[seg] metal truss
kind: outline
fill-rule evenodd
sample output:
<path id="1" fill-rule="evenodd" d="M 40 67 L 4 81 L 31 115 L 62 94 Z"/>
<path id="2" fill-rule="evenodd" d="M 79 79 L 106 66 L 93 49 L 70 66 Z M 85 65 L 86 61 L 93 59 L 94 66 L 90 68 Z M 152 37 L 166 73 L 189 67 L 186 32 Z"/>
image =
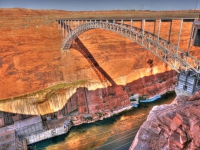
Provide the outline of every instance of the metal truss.
<path id="1" fill-rule="evenodd" d="M 159 37 L 160 31 L 160 20 L 159 23 L 158 35 L 145 31 L 144 28 L 140 29 L 131 25 L 126 25 L 122 23 L 118 24 L 113 21 L 114 22 L 102 21 L 91 21 L 80 25 L 76 28 L 68 33 L 62 44 L 62 50 L 69 50 L 70 47 L 74 39 L 75 39 L 84 32 L 88 31 L 89 30 L 98 28 L 108 30 L 114 32 L 132 40 L 133 42 L 137 43 L 145 48 L 151 52 L 171 67 L 178 72 L 180 72 L 180 70 L 186 70 L 191 69 L 196 72 L 200 73 L 198 66 L 200 66 L 200 61 L 198 60 L 187 52 L 184 51 L 179 48 L 179 43 L 180 39 L 179 38 L 178 40 L 178 44 L 177 46 L 172 44 L 168 41 Z M 181 33 L 182 23 L 181 25 L 180 31 Z M 180 34 L 179 37 L 180 38 Z"/>

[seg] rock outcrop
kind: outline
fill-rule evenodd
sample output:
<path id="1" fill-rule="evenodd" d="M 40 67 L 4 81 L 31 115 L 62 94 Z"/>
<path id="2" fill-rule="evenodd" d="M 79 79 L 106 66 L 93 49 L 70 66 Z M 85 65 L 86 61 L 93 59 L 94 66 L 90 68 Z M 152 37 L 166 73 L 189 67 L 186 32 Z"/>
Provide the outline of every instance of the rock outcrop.
<path id="1" fill-rule="evenodd" d="M 98 67 L 104 77 L 108 77 L 117 87 L 112 86 L 110 89 L 114 90 L 120 87 L 128 93 L 123 96 L 127 99 L 127 95 L 138 93 L 141 95 L 146 94 L 150 96 L 163 92 L 174 87 L 175 77 L 173 70 L 170 74 L 171 68 L 150 52 L 138 44 L 128 39 L 110 31 L 99 29 L 90 30 L 80 35 L 78 43 L 81 44 L 77 47 L 72 48 L 67 52 L 61 52 L 61 36 L 56 19 L 60 18 L 81 17 L 95 17 L 128 16 L 141 17 L 142 14 L 148 18 L 151 15 L 158 17 L 167 16 L 165 15 L 173 16 L 171 11 L 166 14 L 162 12 L 149 12 L 131 11 L 83 12 L 76 12 L 45 10 L 37 10 L 19 9 L 0 9 L 0 33 L 0 104 L 0 111 L 35 115 L 36 114 L 46 114 L 58 111 L 64 107 L 76 92 L 76 88 L 56 88 L 62 85 L 62 83 L 67 84 L 74 83 L 82 80 L 90 82 L 84 87 L 88 89 L 88 106 L 91 111 L 96 110 L 104 109 L 101 103 L 101 98 L 95 95 L 101 92 L 100 88 L 105 88 L 112 85 L 103 86 L 94 67 Z M 180 44 L 181 49 L 187 49 L 187 40 L 190 33 L 192 23 L 184 21 Z M 172 27 L 171 43 L 176 45 L 180 22 L 181 21 L 175 20 Z M 169 28 L 169 22 L 162 22 L 162 26 L 160 34 L 160 38 L 168 38 L 168 32 L 164 32 Z M 153 22 L 146 22 L 145 27 L 146 31 L 153 32 L 154 26 Z M 191 47 L 191 54 L 199 58 L 198 48 Z M 193 16 L 196 15 L 185 11 L 175 13 L 180 17 L 184 15 Z M 111 104 L 113 108 L 123 104 L 114 98 Z M 70 103 L 68 112 L 77 108 L 76 99 L 70 110 Z M 87 110 L 86 106 L 80 105 L 79 113 Z M 134 22 L 134 26 L 141 27 L 141 22 Z M 158 24 L 156 22 L 156 29 L 155 33 L 157 34 Z M 107 104 L 105 109 L 111 107 Z M 104 98 L 109 103 L 110 99 Z M 118 92 L 124 91 L 122 90 L 115 90 Z M 91 65 L 92 61 L 96 65 Z M 29 96 L 24 96 L 25 93 Z M 115 93 L 117 95 L 122 93 Z"/>
<path id="2" fill-rule="evenodd" d="M 130 148 L 130 150 L 174 150 L 196 150 L 200 149 L 200 101 L 199 92 L 190 97 L 184 96 L 177 96 L 173 103 L 169 105 L 165 105 L 157 106 L 153 107 L 147 119 L 140 128 Z"/>
<path id="3" fill-rule="evenodd" d="M 107 110 L 108 111 L 112 111 L 121 107 L 129 105 L 130 103 L 129 97 L 133 94 L 137 93 L 141 96 L 146 95 L 150 97 L 157 94 L 164 94 L 165 92 L 173 90 L 177 79 L 175 71 L 167 71 L 167 72 L 149 76 L 136 80 L 125 85 L 120 85 L 110 86 L 103 88 L 98 88 L 94 90 L 89 90 L 89 85 L 84 82 L 78 82 L 73 84 L 73 89 L 70 84 L 65 84 L 57 85 L 54 87 L 49 88 L 34 94 L 26 95 L 21 97 L 17 97 L 13 99 L 9 99 L 4 101 L 0 101 L 0 110 L 2 111 L 16 113 L 21 114 L 38 115 L 42 115 L 51 113 L 59 111 L 63 111 L 64 113 L 68 113 L 77 109 L 80 114 L 85 113 L 94 113 Z M 72 88 L 68 88 L 69 85 Z M 94 86 L 94 84 L 91 85 Z"/>
<path id="4" fill-rule="evenodd" d="M 0 30 L 1 34 L 0 39 L 0 99 L 11 98 L 35 91 L 42 90 L 53 85 L 65 82 L 74 82 L 80 80 L 88 80 L 92 82 L 100 82 L 99 79 L 94 70 L 86 58 L 77 49 L 72 48 L 67 52 L 61 52 L 61 36 L 56 19 L 60 18 L 81 17 L 91 17 L 91 15 L 95 17 L 103 16 L 108 17 L 113 15 L 124 16 L 124 15 L 131 16 L 129 15 L 141 17 L 141 12 L 137 11 L 129 11 L 87 12 L 74 12 L 46 10 L 37 10 L 19 9 L 0 9 L 0 24 L 1 22 Z M 92 55 L 101 68 L 108 74 L 117 85 L 124 85 L 140 78 L 171 70 L 171 68 L 164 64 L 161 60 L 139 45 L 124 37 L 109 31 L 99 29 L 95 29 L 86 32 L 79 36 L 79 39 Z M 191 24 L 190 22 L 184 22 L 180 44 L 181 49 L 187 50 L 187 39 L 190 34 Z M 171 38 L 171 43 L 176 45 L 180 22 L 178 21 L 173 21 L 173 24 Z M 169 28 L 169 22 L 162 22 L 160 37 L 168 39 L 168 32 L 165 31 Z M 166 15 L 173 16 L 174 12 L 167 12 L 169 13 L 153 12 L 156 17 L 164 15 L 166 18 Z M 152 32 L 153 30 L 153 22 L 146 22 L 145 30 Z M 191 54 L 198 57 L 198 49 L 192 46 L 191 50 Z M 184 11 L 182 12 L 177 12 L 176 15 L 189 15 L 194 16 L 195 14 Z M 134 26 L 141 27 L 140 22 L 134 22 Z M 147 16 L 152 13 L 144 11 L 142 15 Z M 93 90 L 101 87 L 93 87 Z"/>

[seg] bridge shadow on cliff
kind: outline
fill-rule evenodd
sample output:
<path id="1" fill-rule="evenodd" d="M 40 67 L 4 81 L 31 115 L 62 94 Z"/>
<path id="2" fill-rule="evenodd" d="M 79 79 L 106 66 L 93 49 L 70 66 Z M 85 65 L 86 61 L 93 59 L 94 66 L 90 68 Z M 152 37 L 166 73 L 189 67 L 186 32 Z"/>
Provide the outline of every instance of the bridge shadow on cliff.
<path id="1" fill-rule="evenodd" d="M 130 105 L 130 96 L 137 93 L 140 93 L 140 95 L 155 95 L 161 92 L 166 89 L 170 89 L 177 81 L 172 78 L 176 77 L 177 73 L 172 70 L 164 73 L 159 73 L 155 75 L 146 76 L 133 81 L 124 85 L 120 85 L 110 86 L 93 90 L 89 90 L 85 87 L 81 87 L 76 89 L 75 93 L 73 93 L 59 110 L 52 113 L 45 114 L 41 116 L 44 123 L 44 127 L 48 129 L 50 126 L 57 125 L 64 125 L 62 124 L 70 115 L 72 116 L 77 114 L 88 114 L 92 113 L 101 112 L 101 110 L 113 110 L 119 107 L 121 108 Z M 3 126 L 14 124 L 14 121 L 22 120 L 28 118 L 33 117 L 33 115 L 17 114 L 18 113 L 6 112 L 0 111 L 0 128 Z M 146 85 L 150 82 L 155 84 L 153 85 Z M 48 121 L 48 118 L 50 118 L 54 121 Z M 43 108 L 47 110 L 47 107 Z M 86 115 L 86 119 L 88 116 Z M 58 120 L 61 119 L 61 121 Z"/>
<path id="2" fill-rule="evenodd" d="M 69 115 L 73 112 L 77 112 L 79 114 L 87 114 L 96 112 L 103 110 L 113 110 L 118 107 L 123 107 L 128 106 L 130 105 L 130 101 L 129 99 L 133 94 L 140 93 L 141 97 L 143 95 L 155 95 L 162 92 L 162 91 L 166 89 L 170 89 L 172 85 L 173 85 L 177 82 L 173 78 L 177 75 L 175 71 L 171 70 L 172 71 L 167 71 L 164 73 L 159 73 L 155 75 L 146 76 L 142 78 L 140 78 L 124 85 L 120 85 L 110 86 L 102 88 L 98 88 L 94 90 L 88 90 L 88 88 L 84 87 L 77 88 L 75 93 L 71 96 L 62 108 L 56 112 L 52 113 L 57 115 L 58 117 L 61 113 L 64 117 Z M 154 85 L 148 85 L 149 82 L 154 83 Z M 95 103 L 96 107 L 93 107 Z M 173 79 L 168 79 L 171 78 Z"/>
<path id="3" fill-rule="evenodd" d="M 117 84 L 115 82 L 105 71 L 98 63 L 89 51 L 80 40 L 78 37 L 74 40 L 76 41 L 72 44 L 72 48 L 76 49 L 77 50 L 85 57 L 100 80 L 102 82 L 106 82 L 108 80 L 112 85 L 113 86 Z"/>
<path id="4" fill-rule="evenodd" d="M 72 43 L 71 47 L 79 51 L 87 60 L 91 66 L 92 68 L 95 72 L 99 79 L 102 83 L 108 81 L 112 84 L 112 86 L 116 85 L 116 83 L 114 81 L 106 72 L 98 63 L 89 51 L 81 41 L 78 37 L 74 40 L 76 41 Z M 59 22 L 58 20 L 58 22 L 64 30 L 68 32 L 68 33 L 72 31 L 72 30 L 69 25 L 68 25 L 62 21 L 63 22 Z"/>

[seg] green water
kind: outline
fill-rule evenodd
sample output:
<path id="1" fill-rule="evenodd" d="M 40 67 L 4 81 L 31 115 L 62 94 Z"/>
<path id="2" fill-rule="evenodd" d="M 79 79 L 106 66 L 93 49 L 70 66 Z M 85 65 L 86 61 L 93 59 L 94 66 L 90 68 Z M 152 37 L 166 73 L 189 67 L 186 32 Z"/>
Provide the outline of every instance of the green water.
<path id="1" fill-rule="evenodd" d="M 139 128 L 146 119 L 152 107 L 156 105 L 169 104 L 175 99 L 175 93 L 166 96 L 154 102 L 146 104 L 141 104 L 140 108 L 134 108 L 109 118 L 89 124 L 84 124 L 71 128 L 70 132 L 66 134 L 39 142 L 28 146 L 31 146 L 31 149 L 42 150 L 87 150 L 91 149 L 106 150 L 127 150 L 130 146 Z"/>

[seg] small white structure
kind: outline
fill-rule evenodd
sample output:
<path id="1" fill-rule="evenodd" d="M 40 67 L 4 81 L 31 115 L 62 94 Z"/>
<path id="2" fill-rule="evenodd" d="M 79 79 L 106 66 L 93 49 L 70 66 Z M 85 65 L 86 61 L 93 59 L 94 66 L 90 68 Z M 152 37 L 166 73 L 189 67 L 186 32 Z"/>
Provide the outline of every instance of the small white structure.
<path id="1" fill-rule="evenodd" d="M 136 94 L 132 95 L 130 98 L 129 96 L 130 101 L 133 106 L 134 107 L 138 107 L 139 103 L 139 94 Z"/>

